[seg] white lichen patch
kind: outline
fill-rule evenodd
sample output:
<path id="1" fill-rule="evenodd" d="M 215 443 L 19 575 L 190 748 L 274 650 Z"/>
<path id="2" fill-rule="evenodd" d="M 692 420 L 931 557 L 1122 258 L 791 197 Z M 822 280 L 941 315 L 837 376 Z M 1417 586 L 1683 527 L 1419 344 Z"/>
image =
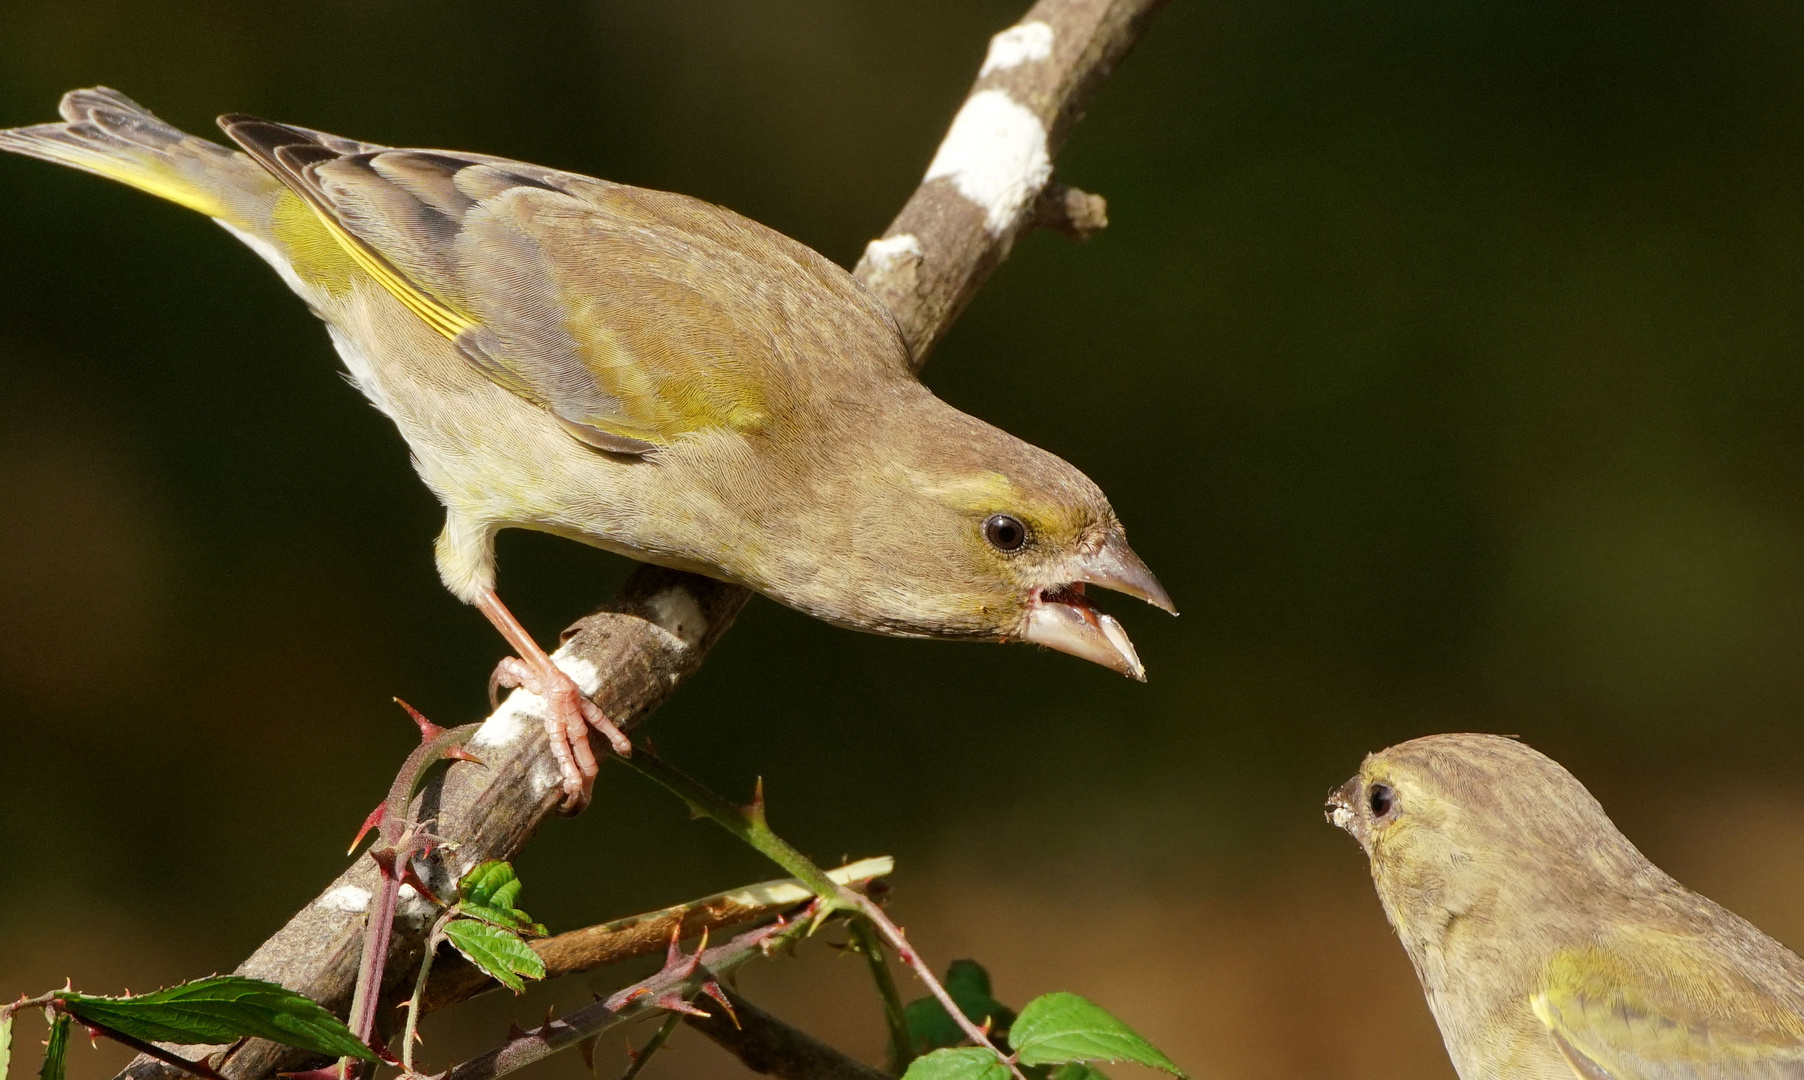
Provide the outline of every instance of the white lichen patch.
<path id="1" fill-rule="evenodd" d="M 862 262 L 877 274 L 889 274 L 909 263 L 924 258 L 924 251 L 917 237 L 912 234 L 906 233 L 871 241 L 866 247 Z"/>
<path id="2" fill-rule="evenodd" d="M 472 751 L 480 747 L 500 747 L 510 745 L 519 739 L 526 729 L 527 717 L 542 719 L 545 709 L 543 699 L 517 689 L 506 698 L 470 741 Z"/>
<path id="3" fill-rule="evenodd" d="M 678 585 L 655 594 L 648 603 L 654 623 L 671 635 L 685 648 L 691 647 L 700 641 L 706 629 L 706 620 L 696 599 L 688 589 Z"/>
<path id="4" fill-rule="evenodd" d="M 993 37 L 979 74 L 980 78 L 996 72 L 1010 69 L 1025 63 L 1048 59 L 1055 39 L 1053 27 L 1042 21 L 1034 20 L 1008 28 Z"/>
<path id="5" fill-rule="evenodd" d="M 925 180 L 947 179 L 961 195 L 984 210 L 986 227 L 992 235 L 1002 235 L 1016 223 L 1028 203 L 1045 184 L 1051 172 L 1045 129 L 1036 115 L 999 90 L 985 90 L 971 96 L 959 112 L 929 167 Z"/>
<path id="6" fill-rule="evenodd" d="M 577 655 L 566 647 L 552 654 L 552 660 L 560 669 L 574 681 L 584 695 L 591 697 L 598 693 L 602 680 L 601 674 L 595 665 L 587 659 Z"/>
<path id="7" fill-rule="evenodd" d="M 344 885 L 330 890 L 316 901 L 316 906 L 323 909 L 351 913 L 362 913 L 368 911 L 372 896 L 369 890 L 350 885 Z"/>
<path id="8" fill-rule="evenodd" d="M 435 916 L 437 910 L 434 904 L 410 885 L 401 885 L 397 892 L 397 917 L 415 924 L 423 924 Z"/>

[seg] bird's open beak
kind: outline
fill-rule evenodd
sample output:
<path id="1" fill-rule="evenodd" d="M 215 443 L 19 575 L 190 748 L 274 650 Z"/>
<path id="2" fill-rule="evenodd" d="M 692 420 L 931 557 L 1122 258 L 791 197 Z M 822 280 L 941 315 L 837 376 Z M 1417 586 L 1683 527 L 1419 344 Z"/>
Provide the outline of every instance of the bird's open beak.
<path id="1" fill-rule="evenodd" d="M 1120 530 L 1111 531 L 1101 548 L 1073 564 L 1070 582 L 1050 589 L 1039 589 L 1030 602 L 1027 623 L 1022 638 L 1099 664 L 1140 681 L 1146 681 L 1145 669 L 1120 622 L 1096 607 L 1085 595 L 1085 586 L 1091 584 L 1134 596 L 1175 615 L 1177 611 L 1166 591 L 1129 546 Z"/>

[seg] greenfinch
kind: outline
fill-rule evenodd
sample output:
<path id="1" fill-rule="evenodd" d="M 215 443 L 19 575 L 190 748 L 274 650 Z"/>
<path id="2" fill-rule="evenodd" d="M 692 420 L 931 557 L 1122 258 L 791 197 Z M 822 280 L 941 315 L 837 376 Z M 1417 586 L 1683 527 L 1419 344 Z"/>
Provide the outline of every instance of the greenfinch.
<path id="1" fill-rule="evenodd" d="M 884 635 L 1041 643 L 1142 679 L 1145 672 L 1124 630 L 1085 597 L 1086 584 L 1117 590 L 1173 611 L 1170 599 L 1131 547 L 1104 493 L 1069 463 L 947 405 L 918 382 L 893 316 L 846 272 L 803 245 L 725 209 L 691 199 L 481 154 L 389 148 L 235 114 L 219 120 L 238 152 L 175 130 L 118 92 L 99 87 L 66 94 L 58 123 L 0 131 L 0 148 L 96 173 L 209 215 L 264 259 L 323 321 L 352 381 L 402 432 L 418 472 L 447 510 L 435 557 L 445 586 L 484 613 L 518 654 L 498 668 L 498 681 L 546 696 L 547 727 L 569 809 L 585 802 L 597 766 L 586 733 L 597 728 L 626 753 L 625 739 L 521 627 L 495 593 L 494 534 L 506 526 L 542 530 L 642 560 L 734 581 L 836 625 Z"/>
<path id="2" fill-rule="evenodd" d="M 1371 755 L 1328 802 L 1329 821 L 1351 833 L 1365 851 L 1383 908 L 1413 964 L 1461 1080 L 1741 1080 L 1804 1078 L 1804 960 L 1746 921 L 1676 882 L 1646 859 L 1617 829 L 1591 794 L 1559 764 L 1516 740 L 1484 734 L 1448 734 L 1417 739 Z"/>

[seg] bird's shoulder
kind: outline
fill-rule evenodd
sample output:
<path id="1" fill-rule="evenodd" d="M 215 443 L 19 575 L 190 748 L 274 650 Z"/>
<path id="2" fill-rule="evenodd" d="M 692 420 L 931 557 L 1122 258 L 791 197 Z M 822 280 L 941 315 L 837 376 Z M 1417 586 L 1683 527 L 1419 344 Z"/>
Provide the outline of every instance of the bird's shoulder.
<path id="1" fill-rule="evenodd" d="M 907 356 L 887 312 L 842 270 L 803 245 L 734 212 L 687 196 L 618 184 L 550 168 L 480 154 L 374 146 L 247 118 L 227 118 L 226 131 L 307 201 L 370 276 L 446 337 L 490 379 L 544 407 L 577 435 L 607 449 L 637 453 L 668 444 L 688 433 L 724 428 L 751 433 L 772 426 L 810 397 L 829 398 L 863 381 L 905 373 Z"/>
<path id="2" fill-rule="evenodd" d="M 1550 960 L 1529 1005 L 1579 1077 L 1621 1080 L 1751 1080 L 1757 1078 L 1804 1080 L 1804 961 L 1730 913 L 1711 905 L 1710 917 L 1674 927 L 1626 925 L 1585 946 L 1561 951 Z"/>

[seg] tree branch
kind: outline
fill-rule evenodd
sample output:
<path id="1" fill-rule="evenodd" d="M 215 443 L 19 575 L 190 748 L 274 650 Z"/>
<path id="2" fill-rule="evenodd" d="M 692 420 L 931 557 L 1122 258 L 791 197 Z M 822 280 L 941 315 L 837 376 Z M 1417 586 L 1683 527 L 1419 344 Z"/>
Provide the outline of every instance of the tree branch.
<path id="1" fill-rule="evenodd" d="M 734 1010 L 731 1017 L 723 1010 L 710 1010 L 708 1017 L 686 1016 L 683 1021 L 735 1056 L 752 1071 L 786 1080 L 894 1080 L 890 1075 L 854 1059 L 763 1011 L 729 988 L 722 987 Z"/>
<path id="2" fill-rule="evenodd" d="M 982 70 L 921 184 L 881 238 L 870 245 L 853 273 L 891 310 L 918 368 L 1033 218 L 1034 204 L 1051 177 L 1051 161 L 1097 89 L 1140 36 L 1149 17 L 1166 0 L 1038 0 L 1023 21 L 993 38 Z M 658 707 L 697 667 L 749 598 L 745 589 L 694 575 L 645 565 L 634 572 L 613 599 L 566 631 L 555 659 L 628 732 Z M 517 690 L 488 720 L 470 747 L 485 765 L 459 763 L 423 795 L 422 817 L 435 818 L 434 832 L 458 845 L 428 861 L 425 880 L 443 895 L 470 866 L 487 859 L 514 859 L 559 803 L 556 772 L 542 732 L 540 700 Z M 240 973 L 281 983 L 341 1013 L 348 1007 L 356 975 L 364 916 L 378 881 L 368 856 L 358 860 L 239 967 Z M 424 899 L 404 892 L 391 943 L 386 994 L 404 993 L 433 912 Z M 229 1055 L 219 1068 L 234 1080 L 252 1080 L 301 1066 L 305 1054 L 254 1039 Z M 142 1056 L 120 1074 L 120 1080 L 173 1080 L 173 1069 Z M 218 1047 L 198 1047 L 186 1057 L 218 1052 Z"/>

